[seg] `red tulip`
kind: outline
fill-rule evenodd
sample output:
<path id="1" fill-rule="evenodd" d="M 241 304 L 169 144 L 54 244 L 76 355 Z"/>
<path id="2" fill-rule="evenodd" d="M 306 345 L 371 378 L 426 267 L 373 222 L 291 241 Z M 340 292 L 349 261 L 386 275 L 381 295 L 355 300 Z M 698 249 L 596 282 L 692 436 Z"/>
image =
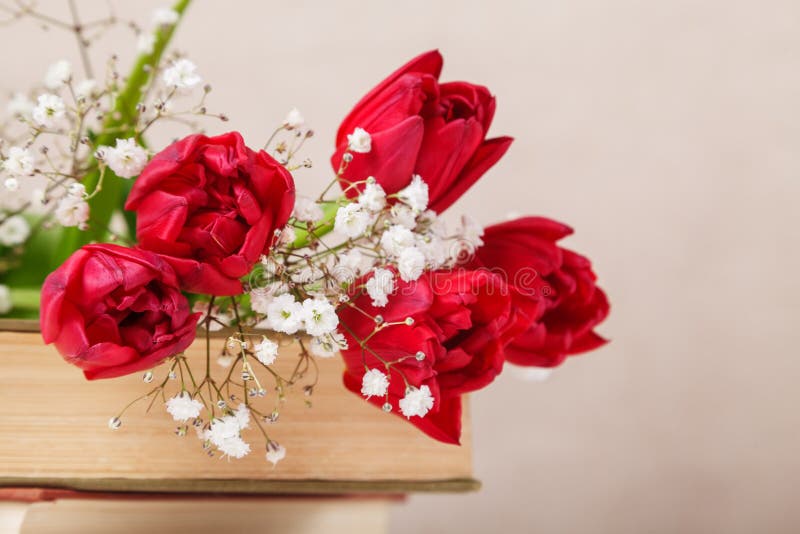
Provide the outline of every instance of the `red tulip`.
<path id="1" fill-rule="evenodd" d="M 185 350 L 195 338 L 198 314 L 191 314 L 187 299 L 179 290 L 175 272 L 161 257 L 150 252 L 108 244 L 95 244 L 80 248 L 44 281 L 41 294 L 40 326 L 45 343 L 53 343 L 67 361 L 82 369 L 87 379 L 110 378 L 125 375 L 154 367 L 167 358 Z"/>
<path id="2" fill-rule="evenodd" d="M 557 241 L 573 232 L 567 225 L 541 217 L 527 217 L 487 227 L 483 239 L 485 244 L 476 251 L 476 257 L 469 267 L 476 268 L 483 267 L 504 275 L 529 307 L 520 312 L 527 317 L 528 328 L 505 347 L 506 360 L 514 364 L 543 367 L 552 367 L 561 364 L 568 355 L 585 352 L 599 347 L 608 342 L 594 332 L 594 328 L 607 317 L 610 307 L 605 294 L 595 283 L 596 277 L 587 258 L 557 245 Z"/>
<path id="3" fill-rule="evenodd" d="M 438 83 L 443 61 L 438 51 L 431 51 L 418 56 L 392 74 L 367 94 L 354 108 L 341 124 L 336 137 L 336 151 L 332 158 L 333 168 L 338 169 L 348 143 L 347 136 L 358 127 L 366 130 L 372 137 L 372 149 L 366 154 L 356 153 L 343 174 L 342 187 L 350 197 L 358 195 L 358 188 L 348 188 L 349 184 L 373 176 L 388 194 L 396 193 L 410 183 L 413 174 L 419 174 L 429 186 L 430 209 L 442 213 L 473 185 L 506 152 L 513 139 L 509 137 L 485 139 L 495 111 L 495 99 L 486 87 L 465 82 Z"/>
<path id="4" fill-rule="evenodd" d="M 192 135 L 169 146 L 152 159 L 136 181 L 128 198 L 125 209 L 137 211 L 137 238 L 142 248 L 161 254 L 177 273 L 183 288 L 188 291 L 213 295 L 234 295 L 242 292 L 241 278 L 249 273 L 262 254 L 267 254 L 274 239 L 274 231 L 285 226 L 293 208 L 295 195 L 293 178 L 284 167 L 263 151 L 256 152 L 246 147 L 239 132 L 233 132 L 215 137 Z"/>
<path id="5" fill-rule="evenodd" d="M 504 362 L 503 347 L 512 336 L 519 332 L 518 316 L 512 311 L 512 297 L 500 276 L 484 271 L 461 271 L 425 273 L 417 282 L 406 283 L 396 279 L 397 286 L 385 307 L 373 307 L 369 296 L 363 293 L 364 279 L 354 284 L 352 306 L 344 305 L 339 310 L 340 324 L 350 347 L 342 352 L 346 366 L 344 381 L 347 388 L 356 393 L 361 392 L 362 378 L 368 369 L 377 369 L 390 377 L 388 397 L 372 397 L 368 400 L 378 407 L 388 402 L 399 415 L 399 402 L 405 395 L 407 384 L 414 387 L 428 386 L 434 399 L 433 409 L 423 417 L 413 416 L 408 420 L 430 436 L 447 443 L 459 443 L 461 428 L 461 395 L 485 387 L 501 372 Z M 371 335 L 376 325 L 372 317 L 380 315 L 387 325 Z M 371 334 L 363 349 L 360 343 Z M 394 362 L 387 372 L 385 362 Z M 409 318 L 414 322 L 409 325 L 404 322 Z M 424 357 L 416 359 L 419 351 Z"/>

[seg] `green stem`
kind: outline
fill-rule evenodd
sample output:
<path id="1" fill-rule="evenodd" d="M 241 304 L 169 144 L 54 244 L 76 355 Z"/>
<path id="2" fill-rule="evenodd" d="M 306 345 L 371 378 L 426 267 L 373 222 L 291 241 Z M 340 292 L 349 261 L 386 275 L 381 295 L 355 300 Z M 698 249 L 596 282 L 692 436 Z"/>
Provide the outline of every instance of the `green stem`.
<path id="1" fill-rule="evenodd" d="M 323 218 L 315 223 L 313 233 L 318 238 L 327 234 L 333 230 L 335 218 L 337 211 L 340 206 L 339 201 L 333 201 L 323 206 Z M 310 242 L 308 230 L 296 229 L 296 238 L 292 245 L 293 249 L 298 249 L 306 247 Z"/>
<path id="2" fill-rule="evenodd" d="M 143 90 L 161 60 L 163 54 L 173 35 L 177 24 L 159 28 L 156 32 L 156 39 L 151 53 L 140 55 L 129 75 L 124 89 L 118 95 L 113 109 L 104 123 L 102 130 L 94 141 L 95 146 L 109 145 L 119 138 L 134 137 L 138 112 L 136 108 L 142 98 Z M 93 223 L 89 229 L 82 231 L 76 228 L 66 228 L 60 243 L 55 250 L 52 267 L 55 268 L 80 247 L 92 241 L 101 241 L 105 239 L 109 222 L 114 212 L 121 209 L 132 184 L 131 180 L 124 180 L 113 174 L 110 170 L 106 171 L 103 187 L 90 202 Z M 90 163 L 91 170 L 83 181 L 87 191 L 94 191 L 101 177 L 96 160 L 92 159 Z M 172 9 L 182 17 L 191 0 L 177 0 Z M 129 224 L 134 221 L 128 219 Z"/>

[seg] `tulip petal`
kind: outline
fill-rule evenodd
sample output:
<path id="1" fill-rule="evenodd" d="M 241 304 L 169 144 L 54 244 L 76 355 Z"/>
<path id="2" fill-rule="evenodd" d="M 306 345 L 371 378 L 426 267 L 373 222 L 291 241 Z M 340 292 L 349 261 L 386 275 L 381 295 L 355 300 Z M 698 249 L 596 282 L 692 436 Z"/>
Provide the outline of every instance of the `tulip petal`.
<path id="1" fill-rule="evenodd" d="M 442 213 L 464 194 L 487 171 L 505 154 L 513 141 L 512 137 L 500 137 L 483 142 L 466 165 L 461 171 L 458 177 L 431 202 L 430 208 L 438 213 Z"/>

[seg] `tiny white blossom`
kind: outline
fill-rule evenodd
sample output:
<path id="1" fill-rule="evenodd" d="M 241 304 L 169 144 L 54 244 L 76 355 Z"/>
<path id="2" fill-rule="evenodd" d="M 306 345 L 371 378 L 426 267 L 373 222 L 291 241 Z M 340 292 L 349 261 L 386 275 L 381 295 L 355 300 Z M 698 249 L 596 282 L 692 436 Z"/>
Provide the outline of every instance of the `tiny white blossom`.
<path id="1" fill-rule="evenodd" d="M 12 97 L 7 106 L 8 113 L 12 116 L 27 118 L 31 116 L 34 108 L 34 104 L 24 93 L 15 93 Z"/>
<path id="2" fill-rule="evenodd" d="M 283 294 L 272 299 L 267 306 L 266 312 L 268 321 L 272 329 L 288 334 L 294 334 L 302 327 L 304 318 L 303 307 L 292 294 Z"/>
<path id="3" fill-rule="evenodd" d="M 467 215 L 462 215 L 461 222 L 460 237 L 474 248 L 478 248 L 484 244 L 482 237 L 484 233 L 483 227 L 476 221 Z"/>
<path id="4" fill-rule="evenodd" d="M 443 265 L 448 261 L 448 248 L 446 243 L 434 234 L 426 234 L 418 236 L 416 246 L 423 254 L 430 269 L 437 269 Z"/>
<path id="5" fill-rule="evenodd" d="M 179 19 L 179 13 L 168 7 L 161 7 L 154 10 L 152 16 L 153 24 L 157 26 L 166 25 L 173 25 L 177 23 Z"/>
<path id="6" fill-rule="evenodd" d="M 236 410 L 234 412 L 234 418 L 235 418 L 240 430 L 245 429 L 249 427 L 250 419 L 250 411 L 248 406 L 244 403 L 238 405 Z"/>
<path id="7" fill-rule="evenodd" d="M 293 212 L 293 216 L 299 221 L 312 222 L 320 220 L 323 216 L 323 212 L 319 204 L 312 199 L 301 195 L 297 195 Z"/>
<path id="8" fill-rule="evenodd" d="M 292 243 L 296 238 L 296 232 L 294 228 L 288 225 L 281 230 L 279 244 L 285 244 Z"/>
<path id="9" fill-rule="evenodd" d="M 391 256 L 399 256 L 403 250 L 414 246 L 416 239 L 411 230 L 401 225 L 392 225 L 381 235 L 380 243 L 382 250 Z"/>
<path id="10" fill-rule="evenodd" d="M 61 60 L 50 65 L 45 75 L 44 82 L 45 87 L 51 90 L 55 90 L 68 82 L 72 75 L 72 68 L 70 62 L 65 60 Z"/>
<path id="11" fill-rule="evenodd" d="M 417 226 L 416 220 L 417 214 L 408 206 L 404 204 L 396 204 L 392 206 L 391 211 L 392 222 L 412 230 Z"/>
<path id="12" fill-rule="evenodd" d="M 271 340 L 263 336 L 263 340 L 254 347 L 256 357 L 263 365 L 270 365 L 275 362 L 278 352 L 278 344 Z"/>
<path id="13" fill-rule="evenodd" d="M 175 421 L 182 422 L 199 417 L 200 413 L 204 406 L 201 402 L 192 398 L 187 392 L 184 391 L 166 401 L 166 411 L 172 416 Z"/>
<path id="14" fill-rule="evenodd" d="M 289 129 L 293 129 L 300 128 L 305 122 L 303 117 L 300 112 L 297 108 L 292 108 L 288 113 L 284 120 L 283 125 Z"/>
<path id="15" fill-rule="evenodd" d="M 86 196 L 86 190 L 84 184 L 78 182 L 74 182 L 68 186 L 67 190 L 67 194 L 75 198 L 82 199 Z"/>
<path id="16" fill-rule="evenodd" d="M 121 178 L 131 178 L 139 175 L 147 163 L 147 154 L 145 150 L 137 144 L 134 138 L 117 139 L 114 147 L 102 146 L 99 150 L 101 151 L 103 160 L 114 173 Z"/>
<path id="17" fill-rule="evenodd" d="M 202 79 L 196 72 L 197 68 L 194 63 L 187 59 L 178 59 L 172 63 L 172 65 L 165 70 L 162 76 L 163 81 L 167 86 L 174 87 L 181 89 L 189 89 L 201 83 Z"/>
<path id="18" fill-rule="evenodd" d="M 348 348 L 348 344 L 342 333 L 336 331 L 322 336 L 313 337 L 310 344 L 310 350 L 312 354 L 321 358 L 327 358 L 334 357 L 340 350 L 344 350 Z"/>
<path id="19" fill-rule="evenodd" d="M 240 459 L 247 455 L 250 451 L 250 445 L 244 441 L 241 437 L 233 437 L 222 441 L 218 446 L 219 451 L 225 455 L 236 459 Z"/>
<path id="20" fill-rule="evenodd" d="M 408 418 L 415 416 L 424 417 L 433 406 L 434 402 L 430 389 L 427 385 L 423 385 L 419 389 L 412 387 L 408 388 L 404 397 L 399 402 L 399 406 L 402 414 Z"/>
<path id="21" fill-rule="evenodd" d="M 388 377 L 382 372 L 377 369 L 371 369 L 365 373 L 362 379 L 362 385 L 361 392 L 366 398 L 370 398 L 372 396 L 383 396 L 387 393 L 389 385 Z"/>
<path id="22" fill-rule="evenodd" d="M 365 262 L 365 256 L 357 249 L 353 249 L 349 251 L 338 255 L 338 259 L 330 269 L 333 276 L 341 283 L 350 283 L 361 273 Z"/>
<path id="23" fill-rule="evenodd" d="M 136 46 L 137 51 L 141 54 L 153 54 L 154 48 L 156 38 L 154 34 L 149 32 L 143 32 L 138 36 Z"/>
<path id="24" fill-rule="evenodd" d="M 424 254 L 416 247 L 409 247 L 401 252 L 397 261 L 397 266 L 401 279 L 407 282 L 415 281 L 421 276 L 425 268 L 426 262 Z"/>
<path id="25" fill-rule="evenodd" d="M 249 412 L 240 411 L 242 405 L 233 415 L 226 415 L 221 418 L 214 419 L 209 428 L 202 433 L 201 437 L 214 445 L 225 455 L 238 459 L 242 458 L 250 452 L 250 446 L 242 440 L 240 433 L 242 428 L 245 428 L 249 421 Z M 243 427 L 242 423 L 246 423 Z"/>
<path id="26" fill-rule="evenodd" d="M 352 133 L 347 135 L 349 151 L 350 150 L 357 153 L 367 153 L 371 151 L 371 135 L 358 126 Z"/>
<path id="27" fill-rule="evenodd" d="M 359 204 L 363 206 L 370 211 L 377 212 L 381 211 L 386 206 L 386 194 L 383 188 L 379 184 L 372 182 L 368 182 L 358 199 Z"/>
<path id="28" fill-rule="evenodd" d="M 6 285 L 0 283 L 0 316 L 8 313 L 12 310 L 13 306 L 11 297 L 10 290 Z"/>
<path id="29" fill-rule="evenodd" d="M 413 175 L 411 183 L 398 193 L 398 197 L 406 204 L 418 213 L 426 210 L 429 202 L 429 193 L 428 186 L 419 175 Z"/>
<path id="30" fill-rule="evenodd" d="M 4 186 L 8 191 L 13 192 L 17 191 L 19 188 L 19 182 L 16 178 L 10 177 L 4 181 Z"/>
<path id="31" fill-rule="evenodd" d="M 91 97 L 96 92 L 97 84 L 95 80 L 91 79 L 87 79 L 78 83 L 75 87 L 75 96 L 79 98 L 87 99 Z"/>
<path id="32" fill-rule="evenodd" d="M 7 246 L 13 246 L 21 244 L 27 239 L 30 234 L 30 227 L 25 218 L 20 215 L 14 215 L 5 220 L 0 226 L 0 244 Z"/>
<path id="33" fill-rule="evenodd" d="M 351 203 L 339 208 L 336 214 L 334 227 L 335 231 L 344 235 L 350 238 L 355 238 L 361 236 L 365 232 L 372 221 L 372 216 L 357 203 Z"/>
<path id="34" fill-rule="evenodd" d="M 10 147 L 7 158 L 3 161 L 2 166 L 5 171 L 14 176 L 31 175 L 34 169 L 34 160 L 28 149 L 19 147 Z"/>
<path id="35" fill-rule="evenodd" d="M 69 196 L 66 196 L 60 200 L 58 205 L 54 213 L 56 219 L 61 225 L 66 227 L 79 226 L 86 222 L 89 216 L 89 207 L 88 203 L 81 199 Z"/>
<path id="36" fill-rule="evenodd" d="M 268 441 L 267 447 L 266 460 L 270 462 L 275 466 L 278 462 L 285 458 L 286 454 L 286 450 L 285 447 L 273 441 Z"/>
<path id="37" fill-rule="evenodd" d="M 372 305 L 378 307 L 384 307 L 388 302 L 388 296 L 394 289 L 394 285 L 393 274 L 390 270 L 380 268 L 373 270 L 373 275 L 365 284 L 367 292 L 372 299 Z"/>
<path id="38" fill-rule="evenodd" d="M 38 97 L 37 103 L 32 112 L 32 117 L 34 122 L 41 126 L 48 127 L 54 126 L 65 114 L 65 106 L 63 101 L 59 96 L 52 94 L 43 94 Z"/>
<path id="39" fill-rule="evenodd" d="M 333 332 L 337 328 L 339 321 L 335 308 L 329 301 L 321 298 L 309 298 L 302 303 L 305 329 L 308 334 L 314 336 L 319 336 Z"/>

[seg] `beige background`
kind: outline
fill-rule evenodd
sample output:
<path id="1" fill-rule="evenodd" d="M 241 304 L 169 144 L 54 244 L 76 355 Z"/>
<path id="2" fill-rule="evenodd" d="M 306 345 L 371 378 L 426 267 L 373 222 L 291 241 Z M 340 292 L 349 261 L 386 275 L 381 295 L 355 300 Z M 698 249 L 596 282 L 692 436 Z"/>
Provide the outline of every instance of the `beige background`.
<path id="1" fill-rule="evenodd" d="M 444 79 L 466 79 L 488 84 L 499 100 L 494 132 L 518 137 L 508 156 L 451 210 L 470 213 L 486 224 L 504 218 L 508 212 L 547 214 L 572 224 L 578 232 L 568 245 L 591 256 L 614 307 L 602 330 L 614 343 L 600 351 L 568 362 L 546 383 L 527 382 L 511 371 L 474 398 L 477 474 L 484 482 L 483 492 L 466 496 L 415 496 L 393 512 L 393 532 L 410 532 L 796 532 L 800 530 L 798 384 L 800 377 L 800 253 L 798 249 L 800 166 L 800 4 L 790 0 L 607 0 L 339 2 L 197 1 L 177 38 L 215 88 L 210 104 L 231 115 L 230 128 L 240 129 L 251 144 L 258 146 L 290 107 L 297 106 L 318 131 L 308 151 L 317 168 L 297 174 L 299 188 L 315 193 L 327 177 L 327 159 L 337 123 L 366 89 L 416 53 L 438 46 L 446 56 Z M 28 22 L 0 31 L 2 91 L 36 81 L 50 61 L 74 51 L 68 38 L 55 32 L 42 38 Z M 146 21 L 155 2 L 118 2 L 120 14 Z M 122 28 L 105 40 L 128 59 L 134 43 Z M 78 0 L 82 10 L 103 13 L 103 1 Z M 41 2 L 57 12 L 62 2 Z"/>

